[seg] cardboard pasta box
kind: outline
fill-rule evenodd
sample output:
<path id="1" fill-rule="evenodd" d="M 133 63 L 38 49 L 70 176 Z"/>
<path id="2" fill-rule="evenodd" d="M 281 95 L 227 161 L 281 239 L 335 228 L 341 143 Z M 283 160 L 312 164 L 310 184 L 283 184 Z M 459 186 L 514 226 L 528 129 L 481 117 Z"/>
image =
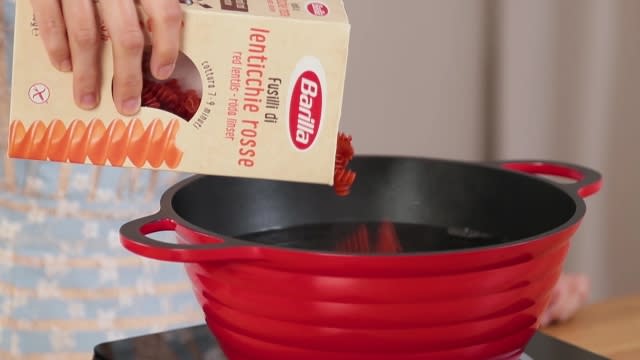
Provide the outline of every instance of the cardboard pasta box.
<path id="1" fill-rule="evenodd" d="M 72 89 L 72 74 L 59 72 L 49 63 L 29 1 L 17 1 L 8 157 L 21 159 L 172 170 L 191 173 L 305 182 L 331 185 L 333 181 L 337 136 L 339 128 L 348 51 L 350 27 L 342 0 L 181 0 L 185 16 L 181 52 L 173 80 L 162 82 L 149 78 L 143 91 L 143 108 L 135 116 L 125 117 L 118 113 L 112 100 L 111 81 L 113 74 L 111 46 L 108 33 L 102 32 L 103 52 L 102 84 L 99 107 L 87 112 L 74 104 Z M 148 44 L 153 31 L 141 9 L 141 25 L 145 30 Z"/>

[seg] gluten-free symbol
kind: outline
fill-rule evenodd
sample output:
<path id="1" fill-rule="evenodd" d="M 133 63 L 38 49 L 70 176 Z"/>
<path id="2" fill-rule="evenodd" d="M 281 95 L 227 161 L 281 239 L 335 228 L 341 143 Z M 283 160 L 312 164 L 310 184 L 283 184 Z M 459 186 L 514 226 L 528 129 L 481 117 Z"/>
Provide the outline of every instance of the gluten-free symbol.
<path id="1" fill-rule="evenodd" d="M 50 91 L 48 87 L 41 83 L 36 83 L 31 86 L 29 90 L 29 97 L 31 101 L 37 104 L 42 104 L 47 103 L 50 95 Z"/>

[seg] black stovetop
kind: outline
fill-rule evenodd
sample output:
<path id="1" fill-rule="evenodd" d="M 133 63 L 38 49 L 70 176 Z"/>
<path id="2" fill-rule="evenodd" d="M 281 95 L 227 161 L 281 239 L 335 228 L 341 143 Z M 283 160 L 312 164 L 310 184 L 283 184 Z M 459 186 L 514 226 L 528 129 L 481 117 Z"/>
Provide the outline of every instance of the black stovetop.
<path id="1" fill-rule="evenodd" d="M 94 360 L 142 360 L 146 359 L 161 360 L 167 359 L 194 360 L 226 360 L 215 339 L 205 325 L 197 326 L 111 342 L 101 344 L 95 347 Z M 604 357 L 594 354 L 540 333 L 536 333 L 526 350 L 526 356 L 521 360 L 610 360 Z"/>

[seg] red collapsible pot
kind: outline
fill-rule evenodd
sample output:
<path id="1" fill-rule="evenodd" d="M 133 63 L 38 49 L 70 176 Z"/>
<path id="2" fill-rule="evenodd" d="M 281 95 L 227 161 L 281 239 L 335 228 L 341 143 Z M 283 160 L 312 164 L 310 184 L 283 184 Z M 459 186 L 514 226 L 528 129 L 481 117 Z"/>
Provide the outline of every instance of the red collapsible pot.
<path id="1" fill-rule="evenodd" d="M 273 181 L 196 175 L 171 187 L 163 196 L 159 213 L 127 223 L 121 229 L 122 244 L 132 252 L 153 259 L 184 263 L 206 321 L 230 360 L 415 360 L 518 359 L 539 325 L 537 320 L 549 301 L 551 291 L 561 272 L 571 240 L 586 212 L 583 198 L 596 193 L 602 184 L 599 173 L 576 165 L 542 161 L 518 161 L 495 163 L 474 163 L 417 158 L 378 156 L 356 157 L 350 165 L 359 176 L 349 197 L 337 197 L 328 186 Z M 330 223 L 373 223 L 429 225 L 445 229 L 465 229 L 503 236 L 503 242 L 453 248 L 441 240 L 427 251 L 420 244 L 431 239 L 399 237 L 403 251 L 396 253 L 352 253 L 338 251 L 338 239 L 319 242 L 301 233 L 295 236 L 252 236 L 275 230 Z M 146 235 L 162 231 L 175 231 L 178 240 L 175 244 L 156 241 Z M 540 174 L 566 177 L 571 183 L 553 181 Z"/>

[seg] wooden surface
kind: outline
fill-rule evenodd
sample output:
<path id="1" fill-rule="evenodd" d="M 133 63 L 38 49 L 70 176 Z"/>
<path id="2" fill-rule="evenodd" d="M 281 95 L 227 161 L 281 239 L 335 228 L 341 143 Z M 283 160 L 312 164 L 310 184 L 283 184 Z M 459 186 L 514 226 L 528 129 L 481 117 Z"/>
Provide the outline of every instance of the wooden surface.
<path id="1" fill-rule="evenodd" d="M 598 354 L 616 360 L 640 360 L 640 294 L 615 299 L 586 306 L 572 319 L 565 323 L 551 326 L 541 331 L 547 334 Z"/>

